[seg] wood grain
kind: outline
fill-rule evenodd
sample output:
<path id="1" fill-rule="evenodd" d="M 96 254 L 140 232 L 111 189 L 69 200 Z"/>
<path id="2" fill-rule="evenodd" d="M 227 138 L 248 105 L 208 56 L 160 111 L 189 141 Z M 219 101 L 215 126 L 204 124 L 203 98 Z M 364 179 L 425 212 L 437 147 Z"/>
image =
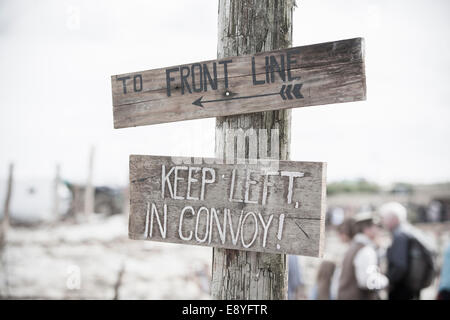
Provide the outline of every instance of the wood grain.
<path id="1" fill-rule="evenodd" d="M 364 40 L 360 38 L 351 39 L 260 53 L 251 55 L 199 62 L 199 66 L 206 66 L 211 76 L 215 62 L 217 74 L 217 89 L 213 90 L 209 82 L 200 84 L 200 74 L 205 78 L 204 71 L 200 72 L 200 67 L 195 67 L 191 64 L 111 76 L 114 123 L 114 128 L 121 128 L 209 117 L 224 116 L 300 107 L 365 100 L 366 92 L 364 57 Z M 197 89 L 203 88 L 202 92 L 193 92 L 192 76 L 185 78 L 192 92 L 187 91 L 186 84 L 182 95 L 181 73 L 175 71 L 168 74 L 174 78 L 169 82 L 170 96 L 168 96 L 167 75 L 165 70 L 172 69 L 184 68 L 193 71 Z M 284 85 L 301 84 L 301 93 L 303 97 L 283 100 L 278 93 Z M 266 56 L 275 61 L 279 64 L 284 61 L 284 82 L 281 74 L 275 69 L 268 72 L 269 78 L 266 78 Z M 202 101 L 219 100 L 223 101 L 205 103 L 202 108 L 192 103 L 200 97 Z M 226 77 L 222 62 L 228 60 Z M 300 78 L 289 82 L 287 75 L 288 69 L 292 78 Z M 264 95 L 274 93 L 273 95 L 250 98 L 242 97 Z M 287 65 L 288 53 L 291 61 L 289 69 Z M 254 84 L 254 78 L 259 81 L 265 84 Z M 252 59 L 254 59 L 254 68 L 252 68 Z M 272 83 L 272 71 L 274 75 Z"/>
<path id="2" fill-rule="evenodd" d="M 252 0 L 220 0 L 218 7 L 218 34 L 217 57 L 221 58 L 247 55 L 292 47 L 293 15 L 296 0 L 268 0 L 264 1 Z M 288 263 L 286 254 L 253 252 L 219 248 L 212 248 L 212 268 L 211 291 L 213 299 L 230 300 L 282 300 L 287 299 L 288 277 Z M 243 129 L 266 130 L 269 136 L 276 130 L 279 134 L 275 140 L 279 144 L 277 160 L 289 160 L 290 137 L 291 127 L 291 109 L 278 110 L 229 116 L 216 118 L 216 133 L 215 158 L 223 158 L 229 154 L 222 149 L 229 136 L 225 127 L 232 129 Z M 271 142 L 262 140 L 259 146 L 270 148 Z M 245 153 L 246 158 L 252 157 L 250 153 Z M 259 158 L 265 158 L 264 153 Z"/>
<path id="3" fill-rule="evenodd" d="M 321 257 L 321 241 L 324 235 L 325 186 L 326 164 L 318 162 L 306 162 L 280 161 L 278 168 L 267 178 L 262 164 L 211 164 L 215 159 L 204 159 L 203 164 L 195 163 L 189 158 L 177 158 L 178 162 L 174 163 L 172 157 L 130 155 L 130 204 L 129 235 L 131 239 L 169 242 L 262 252 L 283 253 Z M 289 178 L 292 172 L 298 172 L 304 176 L 295 178 Z M 264 180 L 269 183 L 264 201 Z M 188 186 L 190 166 L 192 183 Z M 248 171 L 250 180 L 255 183 L 247 183 Z M 229 201 L 232 192 L 235 201 Z M 202 183 L 203 171 L 207 173 L 203 176 L 206 183 Z M 161 181 L 169 173 L 168 180 Z M 176 170 L 176 166 L 185 168 Z M 249 192 L 246 198 L 247 184 Z M 212 170 L 216 176 L 213 180 Z M 233 185 L 233 171 L 235 176 Z"/>

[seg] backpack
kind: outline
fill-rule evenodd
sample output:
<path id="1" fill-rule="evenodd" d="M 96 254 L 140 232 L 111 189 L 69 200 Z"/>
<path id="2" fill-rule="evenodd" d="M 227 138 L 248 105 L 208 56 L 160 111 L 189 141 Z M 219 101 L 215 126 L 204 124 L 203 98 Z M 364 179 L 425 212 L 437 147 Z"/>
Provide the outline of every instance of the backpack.
<path id="1" fill-rule="evenodd" d="M 408 271 L 406 277 L 406 283 L 411 291 L 417 292 L 431 285 L 436 274 L 436 270 L 434 258 L 434 253 L 421 242 L 415 236 L 409 235 L 408 250 Z"/>

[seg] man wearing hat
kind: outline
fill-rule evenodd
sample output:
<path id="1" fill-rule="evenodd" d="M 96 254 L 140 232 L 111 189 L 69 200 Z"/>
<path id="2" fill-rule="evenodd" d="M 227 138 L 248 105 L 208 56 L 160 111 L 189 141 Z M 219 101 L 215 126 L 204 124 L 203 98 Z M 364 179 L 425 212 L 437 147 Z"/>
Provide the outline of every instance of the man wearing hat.
<path id="1" fill-rule="evenodd" d="M 345 256 L 342 265 L 342 270 L 339 281 L 338 299 L 343 300 L 374 300 L 379 299 L 378 291 L 385 288 L 388 284 L 387 278 L 379 272 L 378 262 L 378 258 L 374 241 L 378 233 L 377 221 L 371 212 L 362 212 L 355 215 L 355 235 Z"/>

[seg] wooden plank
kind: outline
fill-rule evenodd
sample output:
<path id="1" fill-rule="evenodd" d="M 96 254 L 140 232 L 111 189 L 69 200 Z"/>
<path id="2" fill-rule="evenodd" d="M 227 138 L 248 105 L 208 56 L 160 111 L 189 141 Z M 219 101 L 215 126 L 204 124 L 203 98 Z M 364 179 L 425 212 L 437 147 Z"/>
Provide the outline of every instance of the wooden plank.
<path id="1" fill-rule="evenodd" d="M 235 57 L 112 76 L 111 78 L 114 121 L 114 128 L 121 128 L 201 118 L 232 115 L 282 109 L 365 100 L 366 94 L 364 59 L 364 40 L 360 38 L 351 39 L 260 53 L 252 55 Z"/>
<path id="2" fill-rule="evenodd" d="M 316 162 L 278 161 L 276 166 L 263 166 L 261 162 L 253 164 L 226 164 L 214 163 L 214 159 L 204 159 L 200 162 L 189 158 L 178 158 L 175 162 L 171 157 L 130 155 L 130 201 L 129 234 L 130 239 L 158 241 L 263 252 L 282 253 L 311 256 L 321 256 L 324 231 L 326 163 Z"/>

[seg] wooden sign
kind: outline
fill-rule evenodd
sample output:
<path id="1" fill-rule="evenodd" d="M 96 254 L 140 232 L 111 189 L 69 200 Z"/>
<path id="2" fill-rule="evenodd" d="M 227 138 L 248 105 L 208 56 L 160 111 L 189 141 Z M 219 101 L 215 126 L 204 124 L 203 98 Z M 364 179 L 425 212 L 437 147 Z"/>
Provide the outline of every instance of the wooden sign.
<path id="1" fill-rule="evenodd" d="M 201 118 L 232 115 L 290 108 L 365 100 L 366 94 L 364 59 L 364 43 L 362 38 L 353 39 L 292 48 L 243 56 L 201 62 L 165 68 L 112 76 L 112 91 L 114 122 L 114 128 L 121 128 Z"/>
<path id="2" fill-rule="evenodd" d="M 214 159 L 204 159 L 195 162 L 190 158 L 178 158 L 175 163 L 171 157 L 130 155 L 130 202 L 129 235 L 131 239 L 156 241 L 227 248 L 232 249 L 321 257 L 324 229 L 326 186 L 326 164 L 319 162 L 278 161 L 276 168 L 259 163 L 253 164 L 216 164 Z"/>

